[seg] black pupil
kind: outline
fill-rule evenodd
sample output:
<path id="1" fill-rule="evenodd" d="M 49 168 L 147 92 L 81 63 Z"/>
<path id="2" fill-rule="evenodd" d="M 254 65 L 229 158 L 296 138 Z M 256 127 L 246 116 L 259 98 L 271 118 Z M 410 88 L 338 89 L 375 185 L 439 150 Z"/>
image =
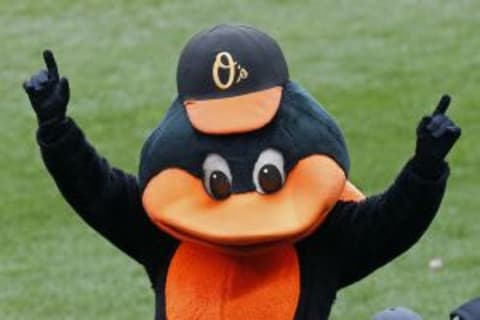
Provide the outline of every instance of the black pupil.
<path id="1" fill-rule="evenodd" d="M 266 193 L 272 193 L 278 191 L 282 186 L 282 178 L 279 169 L 275 166 L 271 164 L 268 164 L 263 166 L 260 170 L 258 178 L 259 183 L 262 189 Z"/>
<path id="2" fill-rule="evenodd" d="M 218 200 L 226 199 L 226 198 L 230 196 L 231 192 L 231 186 L 226 174 L 218 170 L 211 173 L 209 181 L 210 185 L 210 189 L 213 197 Z"/>

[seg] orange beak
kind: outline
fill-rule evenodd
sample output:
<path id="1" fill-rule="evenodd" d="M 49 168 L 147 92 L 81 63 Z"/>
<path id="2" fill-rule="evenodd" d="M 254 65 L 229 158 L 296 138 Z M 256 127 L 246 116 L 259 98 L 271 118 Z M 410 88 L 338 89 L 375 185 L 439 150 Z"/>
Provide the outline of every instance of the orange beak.
<path id="1" fill-rule="evenodd" d="M 206 192 L 201 181 L 183 170 L 174 168 L 164 170 L 151 179 L 147 185 L 143 194 L 143 205 L 151 220 L 161 229 L 182 240 L 192 241 L 216 247 L 243 250 L 249 248 L 269 246 L 287 241 L 292 242 L 309 235 L 323 222 L 329 212 L 345 191 L 346 179 L 343 170 L 329 157 L 322 155 L 313 155 L 301 160 L 290 173 L 282 189 L 274 194 L 266 195 L 254 192 L 235 194 L 222 201 L 213 200 Z M 350 197 L 357 197 L 352 190 L 351 185 L 347 184 Z"/>

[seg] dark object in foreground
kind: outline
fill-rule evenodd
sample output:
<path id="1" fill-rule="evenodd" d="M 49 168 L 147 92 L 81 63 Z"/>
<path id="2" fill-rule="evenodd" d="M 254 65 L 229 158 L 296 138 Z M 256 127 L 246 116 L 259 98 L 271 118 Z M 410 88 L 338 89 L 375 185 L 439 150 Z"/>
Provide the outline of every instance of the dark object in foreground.
<path id="1" fill-rule="evenodd" d="M 476 320 L 480 319 L 480 297 L 478 297 L 462 305 L 453 311 L 451 312 L 450 317 L 451 320 Z"/>
<path id="2" fill-rule="evenodd" d="M 397 307 L 393 308 L 389 308 L 378 313 L 373 317 L 373 320 L 422 320 L 421 316 L 411 310 L 408 309 L 403 307 Z"/>

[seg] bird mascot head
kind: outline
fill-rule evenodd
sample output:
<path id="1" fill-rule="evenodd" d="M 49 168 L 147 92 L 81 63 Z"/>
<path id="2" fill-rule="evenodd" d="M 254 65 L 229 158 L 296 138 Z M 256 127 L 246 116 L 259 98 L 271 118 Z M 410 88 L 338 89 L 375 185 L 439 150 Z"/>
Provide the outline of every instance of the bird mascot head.
<path id="1" fill-rule="evenodd" d="M 169 109 L 164 119 L 148 138 L 142 150 L 139 177 L 143 195 L 143 204 L 150 218 L 158 227 L 177 238 L 228 251 L 247 253 L 288 242 L 292 243 L 308 235 L 321 225 L 328 213 L 339 199 L 356 199 L 363 196 L 348 181 L 349 157 L 341 131 L 333 119 L 305 90 L 290 80 L 286 61 L 278 44 L 266 34 L 249 26 L 237 25 L 220 25 L 196 35 L 187 43 L 180 56 L 177 72 L 178 95 Z"/>

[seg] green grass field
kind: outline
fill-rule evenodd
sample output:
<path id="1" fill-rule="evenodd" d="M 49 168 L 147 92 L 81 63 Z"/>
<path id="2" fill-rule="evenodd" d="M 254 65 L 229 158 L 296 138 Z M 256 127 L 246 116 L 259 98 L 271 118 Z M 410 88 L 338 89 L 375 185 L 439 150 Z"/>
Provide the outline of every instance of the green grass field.
<path id="1" fill-rule="evenodd" d="M 222 22 L 240 22 L 255 25 L 273 35 L 282 46 L 289 62 L 292 77 L 312 92 L 338 120 L 346 135 L 352 158 L 352 180 L 368 194 L 384 191 L 413 151 L 416 124 L 422 116 L 432 110 L 442 93 L 449 92 L 454 99 L 449 113 L 463 129 L 463 136 L 450 158 L 452 171 L 447 194 L 437 218 L 423 239 L 409 252 L 361 282 L 339 293 L 331 319 L 369 319 L 378 310 L 394 305 L 404 305 L 418 311 L 427 319 L 446 319 L 449 310 L 475 295 L 480 295 L 480 201 L 478 184 L 480 180 L 480 105 L 480 2 L 472 0 L 446 1 L 303 1 L 286 0 L 272 1 L 159 1 L 95 0 L 77 1 L 0 1 L 0 176 L 0 319 L 151 319 L 153 315 L 153 296 L 143 269 L 85 226 L 62 199 L 43 167 L 34 138 L 36 122 L 20 83 L 42 67 L 41 50 L 53 48 L 61 72 L 69 77 L 72 89 L 69 113 L 80 124 L 96 147 L 115 165 L 136 173 L 140 148 L 149 131 L 158 123 L 175 93 L 175 71 L 178 54 L 188 37 L 197 30 Z M 438 255 L 446 264 L 441 271 L 433 273 L 428 270 L 428 261 Z"/>

